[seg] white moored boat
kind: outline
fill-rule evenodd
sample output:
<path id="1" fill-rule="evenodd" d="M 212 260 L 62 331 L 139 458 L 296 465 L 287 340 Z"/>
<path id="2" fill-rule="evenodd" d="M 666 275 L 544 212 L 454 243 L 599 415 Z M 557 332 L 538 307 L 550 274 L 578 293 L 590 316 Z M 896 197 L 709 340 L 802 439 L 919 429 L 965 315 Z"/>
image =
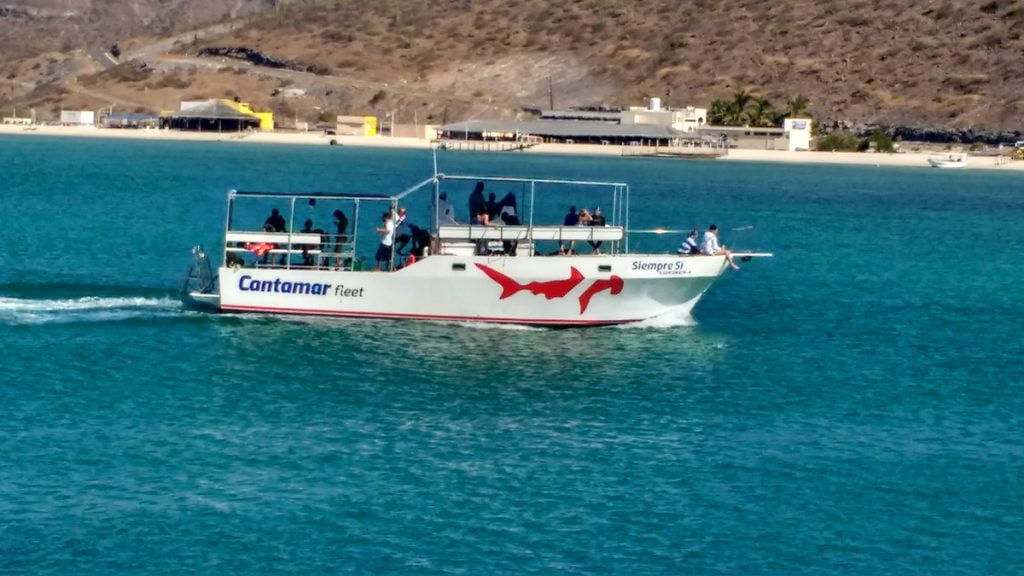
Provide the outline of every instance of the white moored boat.
<path id="1" fill-rule="evenodd" d="M 229 191 L 224 253 L 215 276 L 205 252 L 197 246 L 193 266 L 183 291 L 187 301 L 220 311 L 373 318 L 472 321 L 550 326 L 606 325 L 641 321 L 667 314 L 686 314 L 727 267 L 725 256 L 630 254 L 628 226 L 629 187 L 621 183 L 436 175 L 394 196 L 347 194 L 289 194 Z M 359 213 L 373 206 L 372 215 L 404 205 L 414 193 L 432 193 L 430 230 L 414 229 L 412 247 L 423 256 L 407 259 L 390 247 L 395 271 L 376 272 L 363 265 L 359 255 L 378 247 L 379 238 L 366 222 L 360 228 Z M 445 196 L 455 196 L 446 189 L 475 184 L 502 193 L 515 189 L 528 204 L 521 225 L 470 225 L 444 221 Z M 582 189 L 610 194 L 612 210 L 607 226 L 559 226 L 534 223 L 534 200 L 555 188 L 567 186 L 578 194 Z M 247 202 L 264 206 L 288 204 L 289 231 L 311 208 L 330 215 L 337 205 L 354 221 L 350 231 L 266 232 L 256 225 L 264 212 L 242 209 Z M 601 254 L 540 255 L 546 246 L 557 252 L 559 243 L 603 243 Z M 734 253 L 736 259 L 770 254 Z M 380 216 L 369 223 L 380 225 Z"/>
<path id="2" fill-rule="evenodd" d="M 928 157 L 928 161 L 931 166 L 935 168 L 952 169 L 961 169 L 966 168 L 967 158 L 966 154 L 960 153 L 950 153 L 948 154 Z"/>

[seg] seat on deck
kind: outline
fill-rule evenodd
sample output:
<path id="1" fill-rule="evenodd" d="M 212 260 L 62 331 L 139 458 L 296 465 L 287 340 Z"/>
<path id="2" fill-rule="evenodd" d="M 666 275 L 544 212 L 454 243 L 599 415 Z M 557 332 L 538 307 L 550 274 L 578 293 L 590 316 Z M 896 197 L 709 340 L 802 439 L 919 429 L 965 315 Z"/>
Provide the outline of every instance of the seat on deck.
<path id="1" fill-rule="evenodd" d="M 307 254 L 316 255 L 321 254 L 321 234 L 297 233 L 290 234 L 279 232 L 256 232 L 230 231 L 225 234 L 225 252 L 250 252 L 244 244 L 259 244 L 263 243 L 274 244 L 275 248 L 267 251 L 272 254 L 302 253 L 304 249 Z M 291 250 L 287 248 L 291 241 Z"/>
<path id="2" fill-rule="evenodd" d="M 516 241 L 530 239 L 537 241 L 617 241 L 623 239 L 623 228 L 616 226 L 535 226 L 531 228 L 527 226 L 496 226 L 444 225 L 439 227 L 438 236 L 443 241 L 504 240 L 511 240 Z"/>

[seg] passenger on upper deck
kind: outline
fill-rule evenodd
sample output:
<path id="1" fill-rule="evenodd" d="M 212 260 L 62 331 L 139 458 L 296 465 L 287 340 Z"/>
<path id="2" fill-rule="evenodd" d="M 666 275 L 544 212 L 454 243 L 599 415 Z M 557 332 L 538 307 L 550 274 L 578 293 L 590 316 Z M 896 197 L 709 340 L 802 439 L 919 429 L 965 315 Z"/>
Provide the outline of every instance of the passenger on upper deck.
<path id="1" fill-rule="evenodd" d="M 498 226 L 498 224 L 491 222 L 485 207 L 481 207 L 477 214 L 471 221 L 471 225 L 484 226 Z M 488 240 L 484 239 L 479 239 L 476 243 L 476 255 L 488 255 Z"/>
<path id="2" fill-rule="evenodd" d="M 287 232 L 285 220 L 280 214 L 278 209 L 274 208 L 270 216 L 266 220 L 264 224 L 264 229 L 268 231 L 268 226 L 273 228 L 273 232 Z"/>
<path id="3" fill-rule="evenodd" d="M 600 207 L 596 207 L 588 225 L 596 227 L 602 227 L 606 226 L 606 220 L 602 214 Z M 592 240 L 588 242 L 592 248 L 594 254 L 600 254 L 600 247 L 603 242 L 601 241 L 594 241 Z"/>
<path id="4" fill-rule="evenodd" d="M 493 192 L 489 194 L 488 199 L 485 205 L 489 219 L 492 221 L 496 221 L 500 212 L 501 205 L 496 201 L 496 196 Z"/>
<path id="5" fill-rule="evenodd" d="M 446 192 L 441 192 L 438 197 L 439 202 L 437 212 L 434 217 L 439 219 L 439 225 L 449 225 L 458 223 L 454 215 L 454 210 L 451 204 L 448 200 Z"/>
<path id="6" fill-rule="evenodd" d="M 732 253 L 723 246 L 719 245 L 717 235 L 718 226 L 711 224 L 705 233 L 701 245 L 701 253 L 707 255 L 724 255 L 730 266 L 735 270 L 740 270 L 739 266 L 733 262 Z"/>
<path id="7" fill-rule="evenodd" d="M 576 212 L 576 206 L 570 206 L 568 212 L 565 216 L 563 222 L 563 226 L 569 227 L 570 226 L 575 226 L 579 225 L 580 221 L 579 215 Z M 569 246 L 568 251 L 565 250 L 564 243 L 560 241 L 559 244 L 559 254 L 573 254 L 574 252 L 575 240 L 569 242 Z"/>
<path id="8" fill-rule="evenodd" d="M 481 208 L 477 213 L 472 220 L 470 224 L 480 226 L 498 226 L 498 224 L 491 221 L 489 216 L 485 208 Z"/>
<path id="9" fill-rule="evenodd" d="M 302 244 L 303 266 L 312 266 L 314 263 L 313 255 L 309 252 L 310 248 L 315 248 L 317 245 Z M 307 219 L 304 223 L 304 227 L 299 232 L 303 234 L 323 234 L 323 229 L 313 229 L 313 223 L 311 219 Z"/>
<path id="10" fill-rule="evenodd" d="M 499 219 L 499 224 L 507 226 L 515 226 L 522 225 L 517 215 L 516 200 L 514 193 L 508 193 L 499 203 L 500 208 Z M 512 240 L 503 240 L 503 249 L 505 254 L 513 256 L 517 255 L 518 241 Z"/>
<path id="11" fill-rule="evenodd" d="M 579 215 L 578 226 L 591 226 L 592 217 L 588 209 L 583 207 Z"/>
<path id="12" fill-rule="evenodd" d="M 333 213 L 336 227 L 335 248 L 335 252 L 341 252 L 341 246 L 348 241 L 347 233 L 348 219 L 340 209 L 336 209 Z"/>
<path id="13" fill-rule="evenodd" d="M 563 222 L 563 226 L 574 226 L 578 225 L 579 221 L 579 216 L 576 211 L 576 206 L 570 206 L 568 212 L 565 216 Z"/>
<path id="14" fill-rule="evenodd" d="M 479 214 L 481 210 L 486 210 L 486 202 L 483 195 L 484 185 L 483 181 L 478 181 L 475 186 L 473 191 L 470 195 L 468 200 L 469 208 L 469 217 L 472 219 Z"/>
<path id="15" fill-rule="evenodd" d="M 518 215 L 516 203 L 516 196 L 512 193 L 507 193 L 499 203 L 499 218 L 504 225 L 512 226 L 521 224 Z"/>

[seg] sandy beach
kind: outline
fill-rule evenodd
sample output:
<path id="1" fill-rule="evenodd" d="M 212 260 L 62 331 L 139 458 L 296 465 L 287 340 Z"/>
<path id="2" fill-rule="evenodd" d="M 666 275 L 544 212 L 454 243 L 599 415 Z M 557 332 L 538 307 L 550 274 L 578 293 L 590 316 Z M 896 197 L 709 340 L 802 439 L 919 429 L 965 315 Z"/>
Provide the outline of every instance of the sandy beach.
<path id="1" fill-rule="evenodd" d="M 374 137 L 327 135 L 317 132 L 278 132 L 208 133 L 149 129 L 110 129 L 90 127 L 0 125 L 0 135 L 114 138 L 177 141 L 211 141 L 320 146 L 327 146 L 333 141 L 339 146 L 393 148 L 429 149 L 432 144 L 426 139 L 380 136 Z M 933 154 L 918 152 L 903 152 L 891 154 L 871 153 L 803 151 L 796 152 L 744 149 L 731 149 L 727 155 L 716 160 L 724 162 L 747 162 L 860 165 L 884 167 L 928 167 L 927 158 Z M 624 156 L 622 146 L 606 145 L 549 143 L 537 145 L 522 152 L 529 154 L 583 155 L 590 156 Z M 967 169 L 978 169 L 1024 171 L 1024 161 L 1014 161 L 998 156 L 970 156 L 967 162 Z"/>

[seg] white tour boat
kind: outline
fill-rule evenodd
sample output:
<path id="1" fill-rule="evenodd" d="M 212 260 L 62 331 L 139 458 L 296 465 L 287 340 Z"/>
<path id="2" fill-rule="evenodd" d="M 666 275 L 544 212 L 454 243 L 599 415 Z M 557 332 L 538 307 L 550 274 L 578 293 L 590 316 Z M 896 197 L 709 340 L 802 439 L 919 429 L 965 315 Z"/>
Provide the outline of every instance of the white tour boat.
<path id="1" fill-rule="evenodd" d="M 966 168 L 967 158 L 966 154 L 962 153 L 950 153 L 948 154 L 928 157 L 928 161 L 931 166 L 935 168 L 950 169 L 962 169 Z"/>
<path id="2" fill-rule="evenodd" d="M 490 322 L 547 326 L 609 325 L 641 321 L 668 314 L 687 314 L 727 267 L 726 256 L 629 253 L 629 186 L 622 183 L 436 175 L 396 195 L 282 193 L 229 191 L 224 249 L 215 275 L 202 247 L 194 249 L 194 262 L 182 293 L 188 302 L 218 311 L 395 319 Z M 534 222 L 534 200 L 567 185 L 577 196 L 581 191 L 610 193 L 611 211 L 606 226 L 563 226 Z M 513 197 L 511 211 L 517 210 L 513 189 L 528 205 L 519 224 L 473 225 L 456 222 L 445 199 L 474 184 Z M 402 236 L 385 251 L 395 270 L 379 271 L 358 257 L 379 248 L 383 216 L 412 201 L 412 194 L 431 192 L 429 229 L 412 227 L 412 258 L 400 254 Z M 298 232 L 295 227 L 311 210 L 330 215 L 337 205 L 353 226 Z M 273 231 L 258 225 L 269 206 L 283 206 L 289 232 Z M 558 255 L 559 245 L 587 252 L 598 242 L 601 252 Z M 733 257 L 744 260 L 769 254 L 735 252 Z M 373 206 L 372 217 L 360 227 L 360 214 Z M 263 208 L 244 209 L 242 205 L 253 203 Z"/>

